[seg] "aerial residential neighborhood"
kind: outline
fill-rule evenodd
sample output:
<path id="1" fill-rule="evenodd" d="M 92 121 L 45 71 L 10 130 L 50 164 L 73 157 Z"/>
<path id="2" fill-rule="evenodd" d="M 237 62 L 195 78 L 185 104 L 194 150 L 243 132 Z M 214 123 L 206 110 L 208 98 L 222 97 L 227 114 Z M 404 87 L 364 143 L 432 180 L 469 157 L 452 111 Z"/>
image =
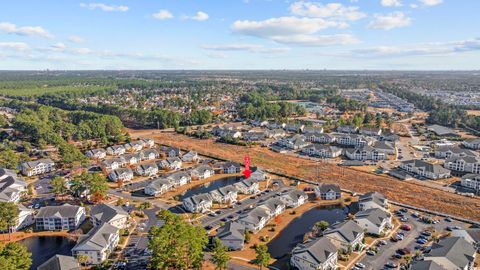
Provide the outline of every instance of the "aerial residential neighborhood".
<path id="1" fill-rule="evenodd" d="M 1 2 L 0 15 L 0 270 L 257 270 L 480 270 L 480 38 L 478 34 L 480 0 L 243 0 L 215 1 L 211 0 L 153 1 L 143 0 L 53 1 L 18 0 Z"/>

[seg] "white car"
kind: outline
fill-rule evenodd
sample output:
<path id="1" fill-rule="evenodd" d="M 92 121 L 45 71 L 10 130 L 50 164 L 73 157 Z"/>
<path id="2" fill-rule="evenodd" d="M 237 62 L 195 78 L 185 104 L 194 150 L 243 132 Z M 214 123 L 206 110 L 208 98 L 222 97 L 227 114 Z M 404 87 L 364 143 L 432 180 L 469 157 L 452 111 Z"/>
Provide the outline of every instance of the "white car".
<path id="1" fill-rule="evenodd" d="M 365 265 L 361 263 L 356 263 L 355 266 L 362 269 L 365 268 Z"/>

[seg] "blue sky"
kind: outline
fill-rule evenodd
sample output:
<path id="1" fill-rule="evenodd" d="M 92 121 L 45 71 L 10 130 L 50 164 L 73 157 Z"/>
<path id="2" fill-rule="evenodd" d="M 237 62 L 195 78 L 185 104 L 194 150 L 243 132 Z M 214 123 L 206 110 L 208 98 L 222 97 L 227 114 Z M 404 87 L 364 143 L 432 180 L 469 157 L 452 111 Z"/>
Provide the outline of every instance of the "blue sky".
<path id="1" fill-rule="evenodd" d="M 0 12 L 0 69 L 411 69 L 480 69 L 480 1 L 474 0 L 339 0 L 323 1 L 263 0 L 28 0 L 2 1 Z"/>

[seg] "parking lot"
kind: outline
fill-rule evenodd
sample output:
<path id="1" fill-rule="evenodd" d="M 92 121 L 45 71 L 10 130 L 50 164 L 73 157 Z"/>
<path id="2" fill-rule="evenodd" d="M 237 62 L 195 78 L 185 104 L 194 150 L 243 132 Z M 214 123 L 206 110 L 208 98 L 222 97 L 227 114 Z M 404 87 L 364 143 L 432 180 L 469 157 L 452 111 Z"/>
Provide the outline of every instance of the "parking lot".
<path id="1" fill-rule="evenodd" d="M 438 232 L 444 232 L 447 227 L 453 227 L 457 226 L 463 228 L 467 226 L 463 223 L 455 221 L 447 221 L 441 218 L 437 224 L 427 224 L 412 216 L 411 212 L 404 214 L 408 219 L 408 221 L 401 223 L 410 225 L 411 230 L 407 231 L 399 229 L 398 232 L 403 232 L 405 236 L 403 240 L 395 242 L 391 240 L 387 240 L 385 245 L 378 247 L 378 251 L 374 256 L 366 255 L 360 262 L 365 265 L 365 269 L 388 269 L 385 264 L 392 262 L 398 266 L 401 259 L 393 258 L 393 257 L 397 252 L 397 250 L 408 248 L 414 255 L 417 250 L 416 247 L 423 246 L 416 242 L 420 234 L 424 231 L 433 229 Z"/>

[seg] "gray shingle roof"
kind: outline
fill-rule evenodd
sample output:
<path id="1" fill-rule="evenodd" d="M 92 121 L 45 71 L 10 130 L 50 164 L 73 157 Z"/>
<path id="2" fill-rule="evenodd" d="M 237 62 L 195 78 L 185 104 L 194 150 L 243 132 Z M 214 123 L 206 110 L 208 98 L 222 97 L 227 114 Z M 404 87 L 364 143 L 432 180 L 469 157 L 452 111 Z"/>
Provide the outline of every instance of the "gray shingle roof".
<path id="1" fill-rule="evenodd" d="M 299 254 L 304 252 L 308 252 L 318 263 L 322 263 L 326 261 L 331 255 L 337 253 L 337 247 L 331 243 L 329 239 L 322 237 L 310 241 L 302 244 L 300 244 L 292 250 L 292 255 Z"/>
<path id="2" fill-rule="evenodd" d="M 430 172 L 436 174 L 442 174 L 451 172 L 449 170 L 444 168 L 441 165 L 437 164 L 433 164 L 422 160 L 412 159 L 414 160 L 403 161 L 402 164 L 409 164 L 417 168 L 424 168 L 426 172 Z"/>
<path id="3" fill-rule="evenodd" d="M 230 221 L 231 222 L 224 223 L 226 224 L 222 227 L 218 229 L 217 237 L 220 239 L 227 237 L 231 238 L 232 237 L 243 241 L 244 237 L 244 235 L 245 227 L 239 223 Z"/>
<path id="4" fill-rule="evenodd" d="M 36 216 L 36 218 L 42 218 L 55 216 L 58 217 L 67 217 L 71 218 L 75 217 L 82 207 L 74 205 L 64 204 L 65 205 L 57 206 L 47 206 L 40 208 Z"/>
<path id="5" fill-rule="evenodd" d="M 100 225 L 93 228 L 87 235 L 80 237 L 76 245 L 72 249 L 72 251 L 82 250 L 86 250 L 97 251 L 101 250 L 108 246 L 108 239 L 110 235 L 118 233 L 119 229 L 107 223 L 104 223 Z"/>
<path id="6" fill-rule="evenodd" d="M 362 219 L 364 218 L 368 220 L 374 224 L 378 226 L 381 226 L 382 222 L 390 217 L 389 213 L 379 208 L 371 208 L 366 210 L 358 212 L 355 216 L 356 219 Z"/>
<path id="7" fill-rule="evenodd" d="M 341 190 L 339 186 L 335 184 L 329 184 L 323 183 L 318 185 L 318 189 L 320 192 L 321 193 L 326 193 L 330 191 L 333 191 L 340 194 Z"/>
<path id="8" fill-rule="evenodd" d="M 128 216 L 128 213 L 120 207 L 106 204 L 99 204 L 92 207 L 90 212 L 91 216 L 93 216 L 98 220 L 108 223 L 115 217 L 118 215 Z"/>
<path id="9" fill-rule="evenodd" d="M 37 270 L 80 270 L 81 268 L 78 262 L 74 257 L 61 255 L 55 255 L 39 266 L 38 265 Z"/>
<path id="10" fill-rule="evenodd" d="M 434 243 L 432 246 L 431 252 L 424 257 L 444 257 L 452 264 L 447 264 L 443 265 L 440 261 L 435 261 L 438 263 L 448 269 L 463 269 L 471 262 L 473 262 L 476 251 L 474 247 L 461 237 L 448 237 L 443 239 L 438 243 Z"/>
<path id="11" fill-rule="evenodd" d="M 364 232 L 363 228 L 358 225 L 357 223 L 352 220 L 348 220 L 343 222 L 333 224 L 331 228 L 326 230 L 324 233 L 324 236 L 330 234 L 334 233 L 338 233 L 347 243 L 351 243 L 360 235 Z"/>

